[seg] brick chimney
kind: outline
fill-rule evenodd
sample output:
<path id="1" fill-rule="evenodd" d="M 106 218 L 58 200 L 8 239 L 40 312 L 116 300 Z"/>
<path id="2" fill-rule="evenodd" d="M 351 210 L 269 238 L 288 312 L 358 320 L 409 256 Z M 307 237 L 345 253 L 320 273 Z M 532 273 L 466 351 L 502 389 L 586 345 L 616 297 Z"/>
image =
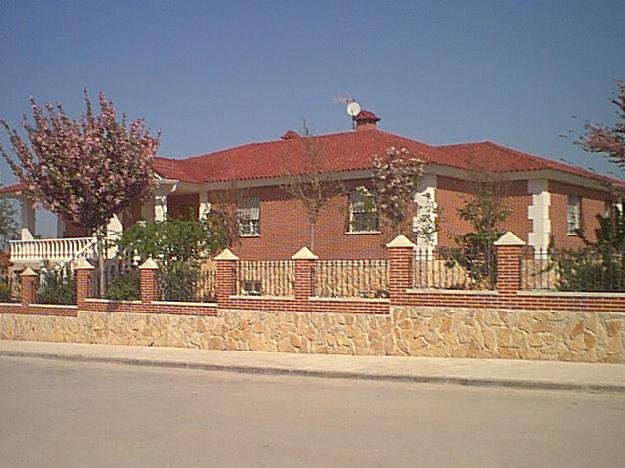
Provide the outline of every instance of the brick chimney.
<path id="1" fill-rule="evenodd" d="M 356 124 L 356 131 L 375 129 L 377 128 L 377 124 L 381 119 L 375 115 L 372 111 L 366 110 L 361 110 L 353 119 Z"/>
<path id="2" fill-rule="evenodd" d="M 285 132 L 281 137 L 282 140 L 289 140 L 301 138 L 301 134 L 300 136 L 296 131 L 293 130 L 289 130 Z"/>

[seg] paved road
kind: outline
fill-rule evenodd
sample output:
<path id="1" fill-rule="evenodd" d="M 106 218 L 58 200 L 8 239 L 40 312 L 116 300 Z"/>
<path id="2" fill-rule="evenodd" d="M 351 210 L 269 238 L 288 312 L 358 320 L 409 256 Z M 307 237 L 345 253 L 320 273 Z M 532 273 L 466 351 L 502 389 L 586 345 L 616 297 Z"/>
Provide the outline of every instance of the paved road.
<path id="1" fill-rule="evenodd" d="M 74 467 L 143 466 L 312 466 L 405 467 L 426 466 L 585 467 L 624 466 L 625 454 L 625 395 L 485 388 L 422 384 L 250 375 L 228 373 L 2 357 L 0 361 L 0 467 L 43 466 Z"/>

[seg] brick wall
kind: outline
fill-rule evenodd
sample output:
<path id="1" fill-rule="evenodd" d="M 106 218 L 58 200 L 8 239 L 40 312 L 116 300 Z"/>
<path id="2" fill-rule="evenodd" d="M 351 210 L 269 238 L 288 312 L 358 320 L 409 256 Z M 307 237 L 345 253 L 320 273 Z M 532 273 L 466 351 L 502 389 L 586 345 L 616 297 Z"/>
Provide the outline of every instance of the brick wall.
<path id="1" fill-rule="evenodd" d="M 260 236 L 240 237 L 232 247 L 232 251 L 242 258 L 253 260 L 287 259 L 303 245 L 309 245 L 310 233 L 309 223 L 305 211 L 299 202 L 291 197 L 280 187 L 264 187 L 230 194 L 220 193 L 208 195 L 219 201 L 256 196 L 261 199 L 260 214 Z M 392 239 L 392 234 L 386 227 L 379 233 L 364 233 L 354 234 L 348 233 L 348 196 L 342 196 L 333 198 L 320 215 L 316 229 L 315 252 L 320 258 L 331 259 L 385 259 L 385 244 Z M 346 182 L 346 189 L 351 190 L 360 185 L 367 185 L 367 179 Z"/>
<path id="2" fill-rule="evenodd" d="M 138 344 L 195 347 L 210 349 L 255 349 L 300 352 L 337 352 L 341 353 L 551 359 L 611 362 L 625 362 L 625 293 L 543 293 L 520 290 L 521 241 L 508 234 L 506 241 L 498 245 L 498 283 L 495 291 L 437 291 L 412 289 L 413 247 L 407 238 L 398 237 L 386 249 L 390 266 L 389 299 L 329 298 L 312 297 L 312 267 L 317 260 L 309 253 L 294 257 L 295 267 L 294 295 L 290 298 L 235 296 L 237 257 L 227 250 L 217 258 L 217 304 L 158 302 L 155 264 L 149 260 L 141 269 L 141 301 L 109 301 L 90 298 L 92 267 L 85 263 L 77 266 L 77 306 L 50 306 L 34 304 L 36 276 L 31 271 L 21 276 L 21 304 L 0 304 L 0 338 Z"/>
<path id="3" fill-rule="evenodd" d="M 469 232 L 473 229 L 469 222 L 461 219 L 457 210 L 475 198 L 472 192 L 473 182 L 448 177 L 438 176 L 437 180 L 436 199 L 440 211 L 439 216 L 438 233 L 439 246 L 455 247 L 454 237 Z M 532 230 L 532 224 L 528 217 L 528 207 L 532 202 L 532 196 L 528 193 L 527 180 L 506 182 L 501 190 L 502 204 L 512 210 L 508 219 L 500 224 L 500 228 L 504 231 L 511 231 L 527 242 L 529 232 Z"/>
<path id="4" fill-rule="evenodd" d="M 599 226 L 596 216 L 603 213 L 606 207 L 606 201 L 610 200 L 611 196 L 607 193 L 553 181 L 549 181 L 549 190 L 551 193 L 551 205 L 550 210 L 552 233 L 557 247 L 571 248 L 582 247 L 584 244 L 581 238 L 576 235 L 570 235 L 566 233 L 567 225 L 568 194 L 581 196 L 582 218 L 582 225 L 586 236 L 592 240 L 596 239 L 595 231 Z"/>
<path id="5" fill-rule="evenodd" d="M 197 219 L 199 215 L 199 194 L 170 194 L 168 197 L 168 217 L 171 219 Z"/>
<path id="6" fill-rule="evenodd" d="M 232 247 L 232 251 L 243 258 L 254 260 L 288 259 L 300 246 L 309 244 L 310 230 L 305 211 L 300 204 L 279 187 L 261 187 L 237 192 L 217 192 L 209 194 L 216 207 L 224 201 L 256 196 L 261 199 L 260 216 L 260 235 L 239 238 Z M 388 227 L 382 226 L 381 233 L 348 233 L 348 196 L 341 196 L 332 200 L 322 212 L 317 223 L 315 249 L 316 254 L 322 259 L 385 259 L 385 246 L 393 237 Z M 606 200 L 611 199 L 608 193 L 550 181 L 552 233 L 558 247 L 580 247 L 584 244 L 578 236 L 566 234 L 567 194 L 579 194 L 582 198 L 583 225 L 589 238 L 594 239 L 594 231 L 598 226 L 596 216 L 604 212 Z M 436 200 L 440 211 L 438 221 L 438 239 L 441 246 L 455 246 L 454 237 L 469 232 L 472 228 L 468 222 L 459 218 L 458 209 L 473 198 L 472 182 L 443 176 L 437 176 Z M 533 224 L 528 217 L 528 208 L 532 202 L 532 196 L 528 193 L 527 180 L 505 182 L 503 193 L 503 204 L 512 210 L 508 219 L 500 224 L 501 230 L 514 232 L 526 243 Z M 199 199 L 197 194 L 170 194 L 168 198 L 168 215 L 171 219 L 198 217 Z M 128 226 L 140 218 L 139 206 L 133 206 L 123 217 L 124 225 Z M 68 225 L 65 237 L 86 235 L 84 229 Z M 369 180 L 346 181 L 346 189 L 351 190 L 360 185 L 369 185 Z M 414 208 L 408 215 L 409 220 L 414 216 Z"/>

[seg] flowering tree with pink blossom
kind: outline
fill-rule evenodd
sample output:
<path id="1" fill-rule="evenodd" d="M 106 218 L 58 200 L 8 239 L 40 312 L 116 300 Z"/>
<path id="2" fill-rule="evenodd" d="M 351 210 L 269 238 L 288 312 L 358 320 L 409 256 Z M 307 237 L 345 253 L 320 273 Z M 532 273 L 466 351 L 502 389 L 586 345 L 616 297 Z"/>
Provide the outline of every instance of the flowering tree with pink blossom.
<path id="1" fill-rule="evenodd" d="M 617 108 L 617 113 L 619 120 L 612 127 L 588 122 L 585 125 L 586 133 L 576 141 L 588 152 L 605 154 L 610 161 L 616 164 L 621 168 L 625 168 L 625 81 L 616 80 L 618 91 L 617 96 L 611 101 Z"/>
<path id="2" fill-rule="evenodd" d="M 358 191 L 367 196 L 371 203 L 369 209 L 377 211 L 390 225 L 393 235 L 399 235 L 403 229 L 406 229 L 406 223 L 410 212 L 409 207 L 414 201 L 414 197 L 419 188 L 419 184 L 423 174 L 424 163 L 405 148 L 398 150 L 391 146 L 386 152 L 385 156 L 374 155 L 372 159 L 373 173 L 371 190 L 364 186 L 358 187 Z"/>
<path id="3" fill-rule="evenodd" d="M 127 208 L 134 201 L 147 199 L 155 188 L 156 180 L 152 162 L 158 147 L 160 135 L 152 136 L 146 128 L 141 118 L 128 123 L 124 113 L 119 120 L 112 102 L 101 92 L 98 99 L 100 113 L 95 113 L 86 89 L 83 95 L 87 111 L 77 120 L 70 118 L 65 112 L 61 104 L 39 106 L 32 96 L 30 100 L 34 123 L 24 116 L 22 124 L 27 136 L 26 140 L 3 119 L 0 123 L 7 130 L 16 161 L 0 145 L 0 153 L 10 166 L 16 177 L 25 186 L 22 193 L 63 219 L 75 225 L 87 227 L 98 238 L 99 252 L 103 253 L 102 242 L 106 225 L 111 217 Z"/>

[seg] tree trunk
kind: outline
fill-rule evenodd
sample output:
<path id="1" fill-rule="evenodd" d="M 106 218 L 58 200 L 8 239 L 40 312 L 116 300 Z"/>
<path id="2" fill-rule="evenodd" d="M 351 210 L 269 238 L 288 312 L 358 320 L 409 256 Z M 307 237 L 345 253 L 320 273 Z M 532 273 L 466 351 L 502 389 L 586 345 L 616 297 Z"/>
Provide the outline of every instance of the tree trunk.
<path id="1" fill-rule="evenodd" d="M 312 252 L 314 252 L 315 246 L 315 230 L 316 224 L 311 222 L 310 225 L 310 243 L 309 241 L 310 246 L 311 247 L 309 247 Z"/>
<path id="2" fill-rule="evenodd" d="M 98 257 L 99 292 L 99 298 L 104 298 L 106 290 L 105 281 L 104 258 L 104 251 L 105 247 L 102 231 L 99 227 L 96 231 L 96 237 Z"/>

